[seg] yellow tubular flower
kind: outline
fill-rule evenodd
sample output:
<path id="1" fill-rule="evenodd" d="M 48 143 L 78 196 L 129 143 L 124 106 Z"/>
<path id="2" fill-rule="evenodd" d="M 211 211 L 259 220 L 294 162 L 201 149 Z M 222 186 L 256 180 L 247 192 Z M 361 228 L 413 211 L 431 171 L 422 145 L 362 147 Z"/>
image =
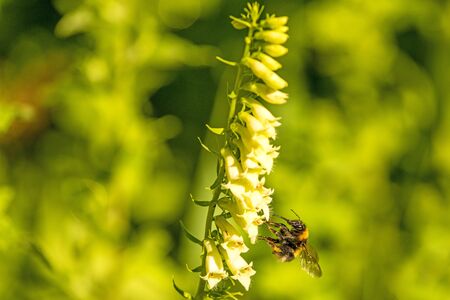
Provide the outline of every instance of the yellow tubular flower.
<path id="1" fill-rule="evenodd" d="M 267 197 L 271 197 L 262 192 L 264 192 L 265 191 L 256 190 L 255 191 L 251 191 L 245 194 L 244 195 L 244 199 L 248 207 L 251 207 L 258 212 L 263 212 L 263 214 L 264 218 L 268 220 L 269 218 L 269 212 L 268 203 L 271 203 L 270 202 L 267 198 Z"/>
<path id="2" fill-rule="evenodd" d="M 239 140 L 235 143 L 239 149 L 239 150 L 241 157 L 241 161 L 243 169 L 245 173 L 254 172 L 261 174 L 262 170 L 261 166 L 258 163 L 251 154 L 251 149 L 247 149 L 244 145 L 242 141 L 243 140 Z"/>
<path id="3" fill-rule="evenodd" d="M 251 136 L 260 135 L 266 138 L 273 138 L 273 140 L 276 136 L 276 132 L 275 128 L 273 124 L 278 125 L 276 124 L 280 122 L 275 123 L 267 122 L 262 122 L 254 116 L 247 112 L 240 112 L 239 115 L 240 119 L 245 122 L 247 128 L 249 133 Z M 261 120 L 264 121 L 266 120 Z"/>
<path id="4" fill-rule="evenodd" d="M 258 229 L 261 224 L 263 224 L 264 221 L 262 217 L 258 215 L 259 214 L 255 211 L 245 211 L 243 214 L 239 215 L 232 215 L 234 219 L 247 233 L 250 239 L 251 244 L 255 244 L 256 240 L 258 236 Z"/>
<path id="5" fill-rule="evenodd" d="M 255 116 L 260 122 L 265 123 L 269 122 L 272 126 L 276 127 L 281 125 L 281 123 L 277 121 L 282 119 L 278 117 L 274 117 L 272 113 L 264 106 L 258 101 L 252 98 L 243 98 L 243 101 L 250 106 L 253 116 Z"/>
<path id="6" fill-rule="evenodd" d="M 241 256 L 230 256 L 227 251 L 222 248 L 220 250 L 223 255 L 228 266 L 230 270 L 233 275 L 232 278 L 239 281 L 244 288 L 248 291 L 251 281 L 251 276 L 255 275 L 256 271 L 251 267 L 253 266 L 252 261 L 249 265 Z"/>
<path id="7" fill-rule="evenodd" d="M 258 228 L 265 220 L 260 216 L 258 214 L 255 210 L 247 210 L 239 204 L 238 199 L 235 198 L 236 202 L 229 199 L 221 199 L 218 203 L 221 208 L 230 212 L 235 222 L 246 232 L 249 237 L 252 244 L 255 244 L 258 234 Z"/>
<path id="8" fill-rule="evenodd" d="M 236 144 L 240 150 L 241 156 L 241 161 L 245 166 L 245 172 L 242 168 L 241 164 L 234 156 L 229 149 L 222 149 L 222 154 L 225 159 L 225 165 L 227 177 L 230 183 L 237 182 L 241 185 L 251 185 L 255 186 L 259 183 L 258 178 L 258 173 L 270 173 L 273 165 L 273 161 L 278 155 L 279 147 L 274 147 L 270 142 L 269 138 L 275 138 L 275 129 L 270 126 L 266 128 L 258 134 L 254 134 L 245 127 L 240 124 L 235 124 L 232 125 L 233 130 L 242 138 Z M 229 184 L 225 184 L 223 188 L 229 188 Z M 261 167 L 266 172 L 261 172 Z"/>
<path id="9" fill-rule="evenodd" d="M 264 129 L 263 131 L 259 131 L 259 134 L 263 135 L 266 137 L 274 139 L 276 138 L 276 131 L 275 127 L 281 126 L 281 123 L 277 120 L 281 119 L 273 116 L 270 111 L 265 108 L 260 102 L 251 98 L 243 98 L 243 101 L 247 106 L 251 108 L 251 112 L 253 117 L 255 118 L 263 125 Z"/>
<path id="10" fill-rule="evenodd" d="M 205 259 L 206 272 L 205 276 L 201 276 L 202 279 L 206 280 L 210 289 L 214 287 L 222 280 L 227 277 L 228 277 L 228 273 L 224 269 L 223 263 L 222 262 L 222 258 L 216 246 L 213 241 L 206 239 L 204 241 L 204 246 L 207 253 Z"/>
<path id="11" fill-rule="evenodd" d="M 225 163 L 225 169 L 227 177 L 230 180 L 236 180 L 240 178 L 242 173 L 242 169 L 238 160 L 235 158 L 230 149 L 226 148 L 221 148 L 221 153 L 224 159 Z"/>
<path id="12" fill-rule="evenodd" d="M 220 245 L 231 255 L 233 252 L 235 256 L 248 251 L 248 247 L 244 243 L 243 238 L 239 231 L 222 216 L 216 216 L 215 219 L 215 223 L 221 232 L 224 240 L 224 242 Z"/>
<path id="13" fill-rule="evenodd" d="M 273 147 L 272 145 L 272 149 L 269 152 L 254 150 L 253 151 L 248 153 L 246 159 L 255 161 L 258 165 L 258 167 L 262 169 L 259 171 L 261 175 L 268 174 L 270 174 L 272 170 L 274 162 L 274 159 L 278 157 L 278 153 L 279 147 Z"/>
<path id="14" fill-rule="evenodd" d="M 273 104 L 285 104 L 288 98 L 288 94 L 285 93 L 269 87 L 263 84 L 259 83 L 252 82 L 247 84 L 242 88 L 246 90 L 254 93 L 260 97 L 267 102 Z"/>
<path id="15" fill-rule="evenodd" d="M 240 136 L 243 145 L 249 155 L 259 154 L 264 153 L 270 153 L 274 150 L 276 150 L 274 146 L 270 143 L 270 139 L 264 135 L 251 135 L 249 131 L 245 127 L 240 124 L 234 124 L 233 129 Z"/>
<path id="16" fill-rule="evenodd" d="M 246 127 L 251 135 L 253 135 L 257 134 L 266 130 L 266 128 L 263 123 L 259 121 L 259 120 L 249 113 L 247 112 L 240 112 L 239 114 L 239 118 L 246 123 Z"/>
<path id="17" fill-rule="evenodd" d="M 258 204 L 263 202 L 263 196 L 259 193 L 255 192 L 255 190 L 251 189 L 245 189 L 245 187 L 239 184 L 239 181 L 234 183 L 229 183 L 226 185 L 230 190 L 232 192 L 237 204 L 237 206 L 242 207 L 241 211 L 250 210 L 254 210 L 259 211 Z"/>
<path id="18" fill-rule="evenodd" d="M 237 181 L 229 182 L 228 183 L 223 185 L 223 187 L 229 189 L 233 195 L 237 203 L 236 202 L 237 206 L 241 209 L 238 210 L 242 211 L 249 208 L 245 202 L 244 199 L 244 195 L 248 190 L 252 189 L 252 186 L 250 182 L 242 179 Z"/>

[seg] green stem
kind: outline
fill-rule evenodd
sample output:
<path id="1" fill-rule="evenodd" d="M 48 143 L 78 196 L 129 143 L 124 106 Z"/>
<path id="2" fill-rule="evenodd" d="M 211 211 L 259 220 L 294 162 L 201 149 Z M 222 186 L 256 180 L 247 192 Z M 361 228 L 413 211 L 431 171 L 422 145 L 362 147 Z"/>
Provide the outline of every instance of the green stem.
<path id="1" fill-rule="evenodd" d="M 235 117 L 238 97 L 242 82 L 243 65 L 239 63 L 235 81 L 234 88 L 232 94 L 230 105 L 230 109 L 228 117 L 227 132 L 229 132 L 231 125 Z M 210 237 L 212 224 L 214 218 L 214 214 L 217 203 L 218 200 L 222 191 L 222 187 L 220 183 L 215 189 L 212 199 L 208 208 L 203 240 L 204 240 Z M 250 50 L 254 29 L 250 28 L 247 35 L 245 39 L 245 46 L 241 60 L 241 61 L 250 55 Z M 206 281 L 200 278 L 195 298 L 193 299 L 199 300 L 203 300 L 205 297 L 205 289 Z M 223 163 L 221 163 L 218 175 L 218 181 L 222 182 L 224 177 L 225 171 Z M 202 261 L 202 271 L 201 275 L 204 276 L 206 273 L 205 266 L 206 252 L 203 248 Z M 229 142 L 225 141 L 225 146 Z"/>
<path id="2" fill-rule="evenodd" d="M 210 236 L 212 223 L 213 221 L 215 208 L 221 192 L 221 184 L 215 188 L 214 192 L 213 197 L 208 208 L 207 216 L 205 226 L 205 232 L 203 240 L 207 239 Z M 201 300 L 204 299 L 205 285 L 206 281 L 201 278 L 200 277 L 195 299 Z M 201 276 L 206 275 L 205 271 L 205 264 L 206 252 L 203 248 L 202 263 L 202 271 Z M 218 175 L 221 183 L 223 178 L 225 171 L 222 165 Z"/>
<path id="3" fill-rule="evenodd" d="M 228 119 L 228 129 L 230 128 L 229 127 L 233 121 L 236 111 L 237 102 L 240 88 L 241 87 L 242 79 L 243 67 L 241 63 L 239 63 L 233 91 L 230 105 L 230 109 Z M 250 28 L 246 37 L 244 41 L 245 41 L 245 46 L 241 60 L 242 62 L 242 60 L 250 55 L 250 48 L 254 31 L 254 29 Z"/>

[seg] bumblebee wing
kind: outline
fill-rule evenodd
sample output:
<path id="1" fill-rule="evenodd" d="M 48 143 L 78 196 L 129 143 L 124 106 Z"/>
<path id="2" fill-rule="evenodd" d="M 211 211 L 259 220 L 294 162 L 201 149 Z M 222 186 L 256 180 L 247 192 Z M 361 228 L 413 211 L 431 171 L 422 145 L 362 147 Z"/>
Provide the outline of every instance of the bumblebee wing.
<path id="1" fill-rule="evenodd" d="M 309 253 L 314 259 L 317 263 L 319 260 L 319 259 L 317 251 L 308 243 L 307 242 L 305 246 L 306 248 L 306 249 Z"/>
<path id="2" fill-rule="evenodd" d="M 319 264 L 318 263 L 318 258 L 317 253 L 313 248 L 308 245 L 305 245 L 300 253 L 299 257 L 300 259 L 300 263 L 303 270 L 307 272 L 310 276 L 315 277 L 321 277 L 322 275 L 322 271 Z"/>

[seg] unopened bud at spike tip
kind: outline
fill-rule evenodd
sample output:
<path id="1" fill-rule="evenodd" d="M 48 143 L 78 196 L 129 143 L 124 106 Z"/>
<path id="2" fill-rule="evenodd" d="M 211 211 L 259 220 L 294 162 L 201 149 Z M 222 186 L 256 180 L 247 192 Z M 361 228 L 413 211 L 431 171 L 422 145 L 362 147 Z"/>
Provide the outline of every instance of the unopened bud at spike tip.
<path id="1" fill-rule="evenodd" d="M 270 31 L 262 31 L 255 34 L 255 38 L 260 40 L 264 40 L 266 42 L 273 44 L 282 44 L 286 42 L 289 36 L 285 33 L 273 30 L 268 30 Z"/>
<path id="2" fill-rule="evenodd" d="M 268 27 L 273 29 L 286 25 L 288 21 L 288 17 L 286 16 L 277 17 L 271 16 L 262 21 L 263 26 Z"/>
<path id="3" fill-rule="evenodd" d="M 281 45 L 277 44 L 270 44 L 268 45 L 264 45 L 263 47 L 263 51 L 269 55 L 273 57 L 280 57 L 285 55 L 288 53 L 288 49 L 285 47 Z"/>

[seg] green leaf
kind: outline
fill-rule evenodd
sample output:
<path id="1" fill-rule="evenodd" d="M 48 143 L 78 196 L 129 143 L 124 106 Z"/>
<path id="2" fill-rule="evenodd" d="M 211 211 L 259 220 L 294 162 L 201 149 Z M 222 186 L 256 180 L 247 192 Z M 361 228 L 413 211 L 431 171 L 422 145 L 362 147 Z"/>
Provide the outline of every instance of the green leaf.
<path id="1" fill-rule="evenodd" d="M 199 136 L 198 139 L 202 147 L 208 152 L 213 153 L 202 141 Z"/>
<path id="2" fill-rule="evenodd" d="M 180 224 L 187 238 L 193 242 L 203 247 L 203 245 L 202 241 L 197 238 L 191 233 L 190 233 L 184 225 L 182 221 L 180 221 Z"/>
<path id="3" fill-rule="evenodd" d="M 208 207 L 210 205 L 210 201 L 203 201 L 195 200 L 193 196 L 192 195 L 191 193 L 190 196 L 191 199 L 196 205 L 204 207 Z"/>
<path id="4" fill-rule="evenodd" d="M 41 248 L 36 244 L 31 242 L 30 245 L 30 249 L 32 254 L 40 261 L 50 270 L 53 270 L 53 268 L 50 262 L 43 252 Z"/>
<path id="5" fill-rule="evenodd" d="M 213 190 L 219 186 L 222 182 L 223 175 L 225 171 L 224 168 L 220 168 L 220 165 L 219 168 L 220 171 L 214 182 L 210 187 L 211 190 Z"/>
<path id="6" fill-rule="evenodd" d="M 234 300 L 238 300 L 237 296 L 243 296 L 243 293 L 239 292 L 229 293 L 231 292 L 226 291 L 225 292 L 229 298 Z"/>
<path id="7" fill-rule="evenodd" d="M 253 26 L 250 23 L 243 20 L 239 18 L 233 17 L 235 16 L 230 16 L 230 17 L 232 20 L 231 24 L 232 24 L 235 29 L 241 30 L 246 28 L 250 28 Z"/>
<path id="8" fill-rule="evenodd" d="M 224 128 L 216 128 L 212 127 L 207 124 L 206 123 L 206 127 L 213 133 L 219 135 L 223 135 L 224 131 Z"/>
<path id="9" fill-rule="evenodd" d="M 189 272 L 194 273 L 200 273 L 202 270 L 203 269 L 202 266 L 199 266 L 193 269 L 189 268 L 189 267 L 186 263 L 186 267 Z"/>
<path id="10" fill-rule="evenodd" d="M 234 67 L 238 65 L 238 63 L 236 62 L 227 60 L 218 56 L 216 56 L 216 59 L 221 62 L 227 65 L 232 66 Z"/>
<path id="11" fill-rule="evenodd" d="M 222 183 L 221 178 L 222 180 L 222 176 L 218 176 L 214 182 L 210 187 L 211 190 L 213 190 L 219 186 Z"/>
<path id="12" fill-rule="evenodd" d="M 231 100 L 237 98 L 237 96 L 235 92 L 233 91 L 229 94 L 228 95 L 229 99 Z"/>
<path id="13" fill-rule="evenodd" d="M 210 205 L 210 201 L 203 201 L 193 200 L 194 203 L 199 206 L 204 207 L 208 207 Z"/>
<path id="14" fill-rule="evenodd" d="M 188 299 L 193 299 L 192 295 L 189 293 L 184 291 L 176 285 L 177 284 L 175 282 L 173 278 L 172 282 L 173 280 L 173 286 L 174 288 L 183 298 Z"/>

